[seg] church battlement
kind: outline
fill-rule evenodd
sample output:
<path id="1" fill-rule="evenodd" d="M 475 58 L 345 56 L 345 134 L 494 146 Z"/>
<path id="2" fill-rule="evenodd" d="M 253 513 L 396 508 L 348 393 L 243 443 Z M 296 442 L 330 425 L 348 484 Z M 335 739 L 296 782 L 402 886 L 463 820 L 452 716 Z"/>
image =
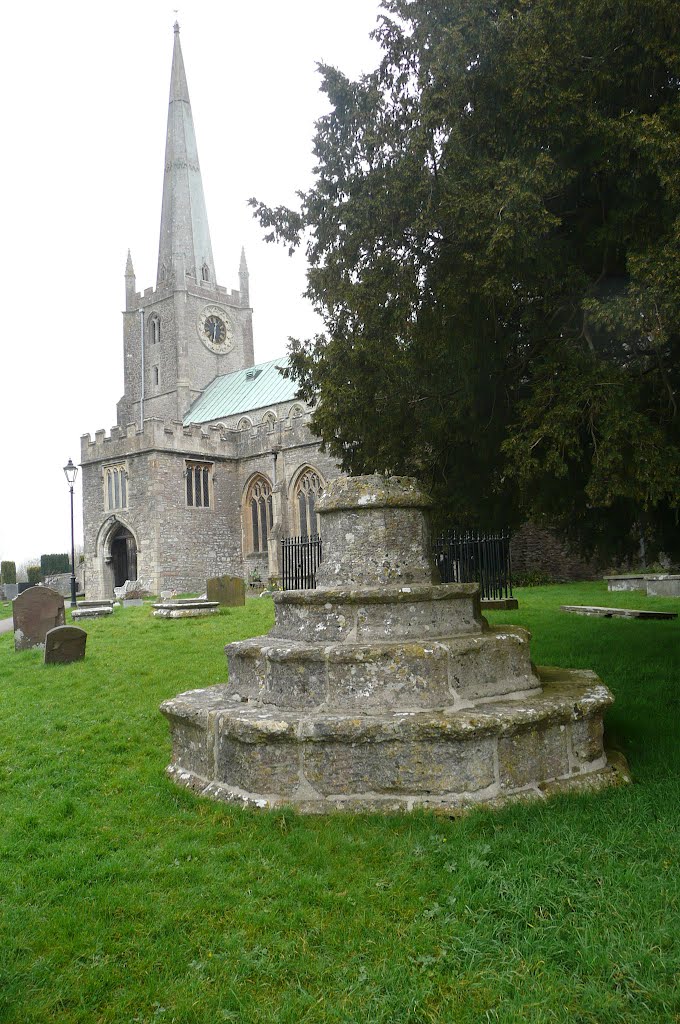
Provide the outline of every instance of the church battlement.
<path id="1" fill-rule="evenodd" d="M 188 293 L 206 300 L 220 300 L 227 305 L 240 308 L 244 305 L 241 291 L 237 289 L 231 289 L 221 285 L 216 285 L 211 282 L 197 281 L 191 275 L 187 274 L 185 279 L 184 288 Z M 143 292 L 135 292 L 128 296 L 127 312 L 137 313 L 140 308 L 144 308 L 169 297 L 175 289 L 168 283 L 164 283 L 155 288 L 151 286 L 145 288 Z"/>
<path id="2" fill-rule="evenodd" d="M 272 430 L 270 424 L 261 422 L 234 432 L 239 438 L 239 452 L 241 459 L 270 452 L 275 448 L 283 448 L 287 450 L 300 447 L 318 447 L 318 442 L 311 437 L 308 424 L 311 417 L 308 414 L 292 419 L 287 417 L 277 420 Z"/>
<path id="3" fill-rule="evenodd" d="M 233 458 L 238 457 L 239 432 L 220 425 L 191 424 L 186 428 L 180 420 L 166 420 L 150 418 L 145 421 L 142 430 L 135 424 L 112 427 L 108 436 L 105 429 L 97 430 L 93 441 L 89 433 L 81 436 L 81 465 L 124 458 L 151 450 L 172 451 L 204 460 L 214 457 Z"/>

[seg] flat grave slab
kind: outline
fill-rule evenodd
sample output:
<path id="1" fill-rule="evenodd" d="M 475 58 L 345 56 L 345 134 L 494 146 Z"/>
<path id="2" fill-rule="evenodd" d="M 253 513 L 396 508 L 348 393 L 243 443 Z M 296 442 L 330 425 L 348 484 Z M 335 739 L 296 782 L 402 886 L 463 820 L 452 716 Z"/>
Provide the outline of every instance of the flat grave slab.
<path id="1" fill-rule="evenodd" d="M 72 619 L 77 620 L 89 618 L 96 618 L 105 617 L 113 614 L 113 608 L 111 604 L 104 604 L 85 607 L 80 607 L 72 610 Z"/>
<path id="2" fill-rule="evenodd" d="M 678 617 L 678 613 L 665 611 L 612 608 L 600 606 L 562 605 L 559 610 L 575 614 L 598 617 L 610 618 L 614 617 L 642 619 L 674 619 Z"/>
<path id="3" fill-rule="evenodd" d="M 87 634 L 82 628 L 71 626 L 59 626 L 48 631 L 46 635 L 44 660 L 44 664 L 65 664 L 84 659 L 86 646 Z"/>
<path id="4" fill-rule="evenodd" d="M 500 598 L 498 599 L 482 599 L 480 603 L 482 611 L 487 610 L 514 610 L 519 607 L 517 598 Z"/>
<path id="5" fill-rule="evenodd" d="M 154 611 L 154 616 L 165 618 L 198 617 L 219 613 L 219 601 L 210 601 L 203 599 L 176 599 L 169 601 L 161 602 L 153 605 Z"/>

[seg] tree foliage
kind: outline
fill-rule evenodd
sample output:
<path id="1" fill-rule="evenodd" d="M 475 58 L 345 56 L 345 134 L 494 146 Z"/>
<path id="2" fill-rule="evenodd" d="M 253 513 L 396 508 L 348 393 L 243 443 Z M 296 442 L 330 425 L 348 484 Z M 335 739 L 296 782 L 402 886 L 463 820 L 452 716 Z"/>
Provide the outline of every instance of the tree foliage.
<path id="1" fill-rule="evenodd" d="M 15 584 L 17 579 L 16 569 L 16 565 L 14 561 L 7 560 L 0 562 L 0 583 Z"/>
<path id="2" fill-rule="evenodd" d="M 376 34 L 384 53 L 379 68 L 355 82 L 328 65 L 319 69 L 331 109 L 315 126 L 316 179 L 295 211 L 251 201 L 270 238 L 308 248 L 308 295 L 324 319 L 325 331 L 315 339 L 291 342 L 292 370 L 302 397 L 315 404 L 313 426 L 327 448 L 349 472 L 379 471 L 417 475 L 432 488 L 442 507 L 468 521 L 488 524 L 541 514 L 589 547 L 626 546 L 646 531 L 668 550 L 678 543 L 676 512 L 680 496 L 678 385 L 680 374 L 680 24 L 676 0 L 385 0 Z"/>
<path id="3" fill-rule="evenodd" d="M 40 568 L 42 577 L 70 572 L 71 565 L 68 553 L 55 553 L 51 554 L 42 554 L 40 560 Z"/>

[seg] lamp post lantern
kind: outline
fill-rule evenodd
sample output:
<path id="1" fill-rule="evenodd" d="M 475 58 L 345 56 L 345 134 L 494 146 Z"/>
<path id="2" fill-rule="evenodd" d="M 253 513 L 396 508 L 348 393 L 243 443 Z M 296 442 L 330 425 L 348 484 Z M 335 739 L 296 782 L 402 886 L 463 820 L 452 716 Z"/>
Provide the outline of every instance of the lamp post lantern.
<path id="1" fill-rule="evenodd" d="M 71 608 L 77 608 L 76 593 L 75 560 L 74 535 L 74 511 L 73 507 L 74 485 L 78 472 L 78 468 L 69 457 L 68 464 L 64 467 L 64 471 L 70 490 L 71 523 Z"/>

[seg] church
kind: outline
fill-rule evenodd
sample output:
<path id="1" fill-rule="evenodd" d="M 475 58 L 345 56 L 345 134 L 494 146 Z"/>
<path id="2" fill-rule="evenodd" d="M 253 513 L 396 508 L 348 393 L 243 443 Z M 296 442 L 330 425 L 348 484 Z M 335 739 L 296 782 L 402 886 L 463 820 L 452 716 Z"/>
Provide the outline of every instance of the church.
<path id="1" fill-rule="evenodd" d="M 123 315 L 124 393 L 117 406 L 117 426 L 81 437 L 85 585 L 88 598 L 112 597 L 114 587 L 137 578 L 147 591 L 203 592 L 208 578 L 224 574 L 265 581 L 280 576 L 280 540 L 287 536 L 308 536 L 317 532 L 316 501 L 330 477 L 338 475 L 338 465 L 321 451 L 309 428 L 309 408 L 295 396 L 295 383 L 280 374 L 287 357 L 255 364 L 247 262 L 242 250 L 237 291 L 217 283 L 190 102 L 177 23 L 175 27 L 167 129 L 156 285 L 138 292 L 130 253 L 125 268 L 125 309 Z"/>

